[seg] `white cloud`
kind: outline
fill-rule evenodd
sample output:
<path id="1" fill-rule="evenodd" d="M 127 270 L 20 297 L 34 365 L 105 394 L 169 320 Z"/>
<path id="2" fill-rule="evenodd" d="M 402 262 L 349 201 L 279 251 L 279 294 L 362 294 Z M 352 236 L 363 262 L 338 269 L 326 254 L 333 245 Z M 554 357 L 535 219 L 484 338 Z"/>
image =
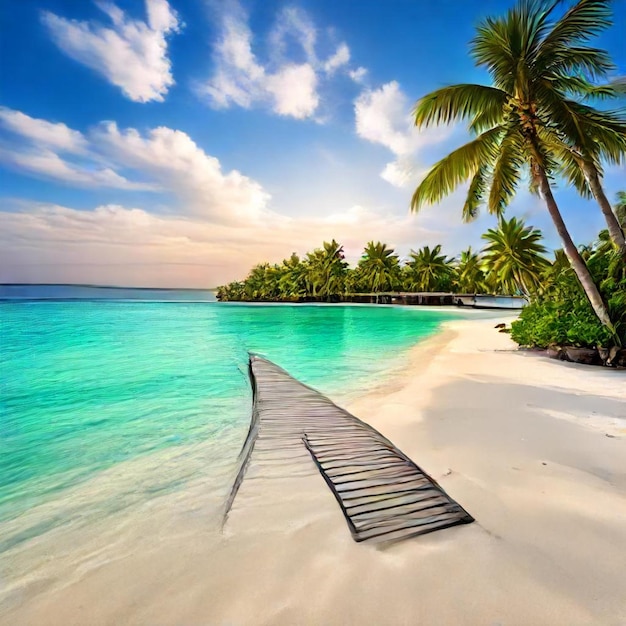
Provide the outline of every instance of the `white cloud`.
<path id="1" fill-rule="evenodd" d="M 275 74 L 268 77 L 267 82 L 267 88 L 274 98 L 274 111 L 280 115 L 289 116 L 299 119 L 310 117 L 315 111 L 319 103 L 319 96 L 317 92 L 317 75 L 311 66 L 307 64 L 301 65 L 287 65 Z"/>
<path id="2" fill-rule="evenodd" d="M 177 14 L 168 3 L 168 0 L 147 0 L 146 4 L 146 8 L 148 19 L 148 23 L 152 30 L 166 34 L 173 32 L 177 32 L 181 26 Z"/>
<path id="3" fill-rule="evenodd" d="M 178 31 L 181 26 L 176 13 L 165 0 L 146 0 L 147 22 L 130 18 L 113 3 L 103 1 L 95 3 L 110 19 L 112 26 L 108 27 L 99 23 L 66 19 L 48 11 L 42 12 L 42 21 L 49 31 L 54 42 L 69 57 L 102 75 L 110 82 L 119 87 L 128 98 L 136 102 L 163 101 L 165 95 L 174 83 L 168 52 L 167 36 Z"/>
<path id="4" fill-rule="evenodd" d="M 65 160 L 51 150 L 42 149 L 10 150 L 0 147 L 0 161 L 21 172 L 59 181 L 69 184 L 82 187 L 108 187 L 135 191 L 142 190 L 155 191 L 158 187 L 150 184 L 130 181 L 117 173 L 113 169 L 106 167 L 82 167 Z"/>
<path id="5" fill-rule="evenodd" d="M 180 201 L 179 210 L 187 214 L 202 215 L 216 221 L 228 221 L 237 220 L 259 214 L 266 206 L 269 196 L 258 183 L 235 170 L 226 173 L 222 172 L 220 160 L 207 154 L 184 132 L 164 127 L 153 128 L 144 137 L 135 129 L 120 131 L 115 123 L 109 122 L 101 125 L 91 133 L 92 142 L 101 152 L 125 167 L 140 172 L 152 180 L 158 181 L 168 190 L 174 193 Z"/>
<path id="6" fill-rule="evenodd" d="M 363 84 L 368 74 L 368 70 L 364 67 L 360 66 L 354 70 L 349 70 L 349 76 L 355 83 L 359 84 Z"/>
<path id="7" fill-rule="evenodd" d="M 251 47 L 252 34 L 242 13 L 239 9 L 230 13 L 224 13 L 222 21 L 222 32 L 218 42 L 214 45 L 214 55 L 216 63 L 216 71 L 212 79 L 205 85 L 201 89 L 215 106 L 219 108 L 229 106 L 231 102 L 245 108 L 249 108 L 254 101 L 264 98 L 262 84 L 265 78 L 265 70 L 257 61 Z"/>
<path id="8" fill-rule="evenodd" d="M 88 187 L 107 187 L 128 190 L 157 190 L 159 185 L 131 181 L 114 170 L 94 149 L 87 138 L 80 132 L 70 128 L 63 123 L 56 123 L 26 115 L 22 112 L 2 107 L 0 111 L 0 124 L 14 136 L 0 142 L 0 162 L 20 172 L 77 186 Z M 63 158 L 59 154 L 70 154 L 71 158 Z"/>
<path id="9" fill-rule="evenodd" d="M 29 139 L 38 144 L 47 146 L 60 151 L 80 154 L 86 150 L 87 142 L 80 132 L 71 129 L 62 123 L 54 123 L 46 120 L 33 118 L 19 111 L 0 106 L 0 124 L 9 131 Z"/>
<path id="10" fill-rule="evenodd" d="M 114 122 L 105 122 L 83 134 L 66 126 L 31 117 L 21 112 L 8 109 L 0 109 L 0 124 L 8 120 L 5 126 L 20 138 L 8 142 L 0 137 L 0 161 L 21 172 L 59 181 L 70 185 L 88 187 L 107 187 L 133 191 L 138 190 L 160 191 L 175 195 L 176 201 L 175 209 L 185 214 L 202 215 L 216 221 L 231 221 L 244 220 L 265 210 L 269 197 L 260 184 L 237 171 L 223 172 L 220 161 L 203 150 L 184 132 L 166 127 L 151 128 L 144 136 L 134 128 L 120 130 Z M 75 153 L 71 160 L 59 156 L 63 152 Z M 128 180 L 130 175 L 140 180 Z M 296 98 L 292 106 L 299 105 Z"/>
<path id="11" fill-rule="evenodd" d="M 326 61 L 320 63 L 316 49 L 318 45 L 317 29 L 305 12 L 291 6 L 280 12 L 268 38 L 270 50 L 267 61 L 261 62 L 253 50 L 254 36 L 249 26 L 247 16 L 239 4 L 231 2 L 228 9 L 220 13 L 221 33 L 213 47 L 214 70 L 211 78 L 198 87 L 199 94 L 207 99 L 210 105 L 217 108 L 226 108 L 232 105 L 248 108 L 264 106 L 279 115 L 301 119 L 311 118 L 315 116 L 321 101 L 319 90 L 323 79 L 329 77 L 349 62 L 350 54 L 348 46 L 343 42 Z"/>
<path id="12" fill-rule="evenodd" d="M 283 9 L 279 14 L 269 37 L 272 56 L 276 61 L 285 57 L 288 44 L 291 39 L 302 50 L 308 63 L 315 65 L 318 61 L 315 49 L 317 40 L 317 30 L 311 19 L 303 10 L 296 7 L 290 6 Z"/>
<path id="13" fill-rule="evenodd" d="M 416 177 L 416 166 L 411 157 L 402 156 L 392 162 L 387 163 L 380 175 L 385 180 L 396 187 L 403 188 L 415 181 Z"/>
<path id="14" fill-rule="evenodd" d="M 350 51 L 346 43 L 341 43 L 334 54 L 330 57 L 327 60 L 324 64 L 324 69 L 328 74 L 332 75 L 341 67 L 345 66 L 350 61 Z M 352 72 L 350 72 L 351 78 L 352 76 Z"/>
<path id="15" fill-rule="evenodd" d="M 395 186 L 404 187 L 415 183 L 420 153 L 423 148 L 439 143 L 449 137 L 452 132 L 451 127 L 437 128 L 418 131 L 413 125 L 410 116 L 410 102 L 396 81 L 392 81 L 375 90 L 364 90 L 355 101 L 355 122 L 357 134 L 368 141 L 382 145 L 389 149 L 396 157 L 395 161 L 388 163 L 381 173 L 383 178 Z"/>
<path id="16" fill-rule="evenodd" d="M 409 153 L 412 148 L 411 143 L 415 141 L 415 136 L 408 132 L 410 128 L 408 100 L 400 88 L 398 82 L 392 81 L 375 90 L 368 90 L 361 93 L 355 103 L 355 113 L 356 131 L 358 135 L 372 142 L 382 144 L 396 154 Z"/>

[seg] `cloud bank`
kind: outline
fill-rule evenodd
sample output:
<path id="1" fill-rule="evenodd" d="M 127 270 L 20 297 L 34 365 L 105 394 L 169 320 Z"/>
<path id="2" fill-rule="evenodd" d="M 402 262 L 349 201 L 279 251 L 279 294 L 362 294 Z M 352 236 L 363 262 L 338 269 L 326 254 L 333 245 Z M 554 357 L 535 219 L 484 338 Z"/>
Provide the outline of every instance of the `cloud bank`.
<path id="1" fill-rule="evenodd" d="M 263 261 L 278 262 L 295 251 L 301 254 L 334 237 L 344 245 L 349 258 L 353 263 L 358 259 L 366 242 L 371 239 L 380 239 L 406 250 L 418 241 L 436 241 L 440 234 L 422 227 L 410 216 L 393 216 L 357 206 L 324 218 L 307 217 L 292 218 L 269 212 L 262 218 L 239 224 L 215 223 L 196 217 L 152 214 L 140 208 L 128 208 L 117 205 L 99 206 L 92 210 L 80 210 L 58 205 L 23 203 L 10 211 L 0 211 L 0 282 L 71 282 L 163 287 L 208 287 L 244 277 L 252 266 Z"/>

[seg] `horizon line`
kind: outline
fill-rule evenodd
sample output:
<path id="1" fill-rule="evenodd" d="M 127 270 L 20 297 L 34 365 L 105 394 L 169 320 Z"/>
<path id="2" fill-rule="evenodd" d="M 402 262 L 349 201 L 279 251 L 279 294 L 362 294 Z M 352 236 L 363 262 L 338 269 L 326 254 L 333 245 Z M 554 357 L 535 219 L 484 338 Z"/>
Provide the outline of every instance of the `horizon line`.
<path id="1" fill-rule="evenodd" d="M 70 287 L 82 287 L 108 289 L 125 289 L 146 290 L 169 291 L 175 290 L 182 291 L 216 291 L 218 287 L 200 287 L 196 288 L 184 287 L 150 287 L 146 286 L 142 287 L 117 285 L 107 285 L 76 283 L 19 283 L 0 283 L 0 287 L 17 286 L 47 286 Z"/>

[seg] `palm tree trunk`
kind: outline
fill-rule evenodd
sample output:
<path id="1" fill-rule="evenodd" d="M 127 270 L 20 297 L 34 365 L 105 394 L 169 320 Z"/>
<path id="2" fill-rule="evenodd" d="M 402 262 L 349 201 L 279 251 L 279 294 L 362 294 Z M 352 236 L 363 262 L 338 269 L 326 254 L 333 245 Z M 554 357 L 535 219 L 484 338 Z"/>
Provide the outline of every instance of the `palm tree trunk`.
<path id="1" fill-rule="evenodd" d="M 618 248 L 621 257 L 626 263 L 626 240 L 625 235 L 616 216 L 613 211 L 611 205 L 604 192 L 598 173 L 597 169 L 593 166 L 586 164 L 584 170 L 586 177 L 593 194 L 596 199 L 605 218 L 607 223 L 610 236 L 613 241 Z"/>
<path id="2" fill-rule="evenodd" d="M 539 179 L 539 188 L 544 199 L 549 213 L 555 225 L 557 231 L 563 242 L 563 248 L 586 294 L 595 313 L 602 324 L 613 331 L 613 327 L 606 306 L 585 263 L 570 236 L 559 210 L 551 190 L 547 176 L 543 167 L 536 165 L 535 171 Z"/>

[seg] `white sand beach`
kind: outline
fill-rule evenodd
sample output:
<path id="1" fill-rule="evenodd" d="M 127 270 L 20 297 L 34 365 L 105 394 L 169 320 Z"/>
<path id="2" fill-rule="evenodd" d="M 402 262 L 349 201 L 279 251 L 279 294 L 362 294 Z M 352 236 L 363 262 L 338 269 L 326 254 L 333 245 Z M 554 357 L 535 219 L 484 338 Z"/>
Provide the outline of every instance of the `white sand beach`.
<path id="1" fill-rule="evenodd" d="M 107 527 L 70 546 L 36 543 L 13 557 L 33 566 L 25 579 L 5 593 L 0 623 L 8 625 L 79 624 L 270 624 L 439 625 L 444 624 L 571 625 L 626 624 L 626 372 L 554 362 L 535 354 L 516 351 L 508 336 L 493 329 L 499 318 L 448 323 L 442 333 L 412 349 L 406 369 L 389 383 L 345 408 L 378 429 L 427 472 L 477 520 L 385 547 L 355 543 L 332 494 L 313 465 L 289 468 L 273 480 L 255 480 L 254 470 L 244 481 L 222 534 L 204 514 L 210 507 L 206 479 L 194 487 L 197 508 L 182 515 L 175 496 L 163 496 L 130 530 Z M 57 549 L 64 554 L 80 551 L 83 559 L 56 558 Z"/>

